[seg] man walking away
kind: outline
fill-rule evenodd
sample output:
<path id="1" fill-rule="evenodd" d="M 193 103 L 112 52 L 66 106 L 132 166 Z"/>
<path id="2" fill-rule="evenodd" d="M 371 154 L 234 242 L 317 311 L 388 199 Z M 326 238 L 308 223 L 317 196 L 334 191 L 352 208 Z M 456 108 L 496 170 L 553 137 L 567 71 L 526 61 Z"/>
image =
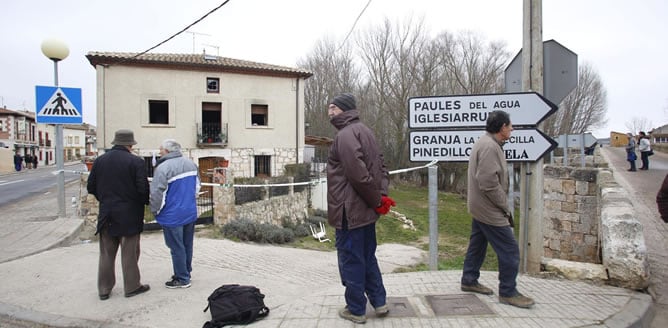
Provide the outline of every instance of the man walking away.
<path id="1" fill-rule="evenodd" d="M 519 248 L 512 229 L 513 223 L 512 214 L 509 209 L 507 199 L 509 184 L 509 180 L 506 161 L 502 146 L 509 138 L 513 130 L 509 114 L 503 111 L 494 111 L 489 114 L 486 123 L 486 133 L 475 142 L 469 158 L 467 203 L 469 211 L 473 217 L 470 239 L 464 263 L 463 274 L 461 280 L 461 290 L 489 295 L 494 294 L 491 289 L 479 283 L 480 269 L 486 257 L 487 244 L 491 244 L 498 257 L 499 283 L 499 302 L 523 308 L 533 307 L 534 301 L 518 292 L 516 288 L 516 279 L 519 268 Z"/>
<path id="2" fill-rule="evenodd" d="M 149 196 L 149 186 L 143 159 L 130 153 L 132 146 L 136 144 L 132 131 L 123 129 L 116 131 L 112 149 L 100 156 L 95 160 L 88 179 L 87 187 L 88 193 L 94 195 L 99 202 L 99 210 L 96 234 L 100 235 L 99 245 L 100 253 L 98 271 L 98 293 L 101 300 L 108 299 L 115 284 L 115 258 L 120 244 L 125 297 L 131 297 L 145 292 L 150 289 L 148 284 L 141 284 L 138 263 L 140 252 L 140 234 L 143 230 L 144 218 L 144 206 L 148 204 Z"/>
<path id="3" fill-rule="evenodd" d="M 336 229 L 336 243 L 339 270 L 342 282 L 345 287 L 345 296 L 346 306 L 339 311 L 339 317 L 358 323 L 365 323 L 367 298 L 375 310 L 376 316 L 381 317 L 390 313 L 386 301 L 386 292 L 375 253 L 377 245 L 375 225 L 380 214 L 386 214 L 395 203 L 391 198 L 387 197 L 389 181 L 389 176 L 381 153 L 373 132 L 360 121 L 355 99 L 351 94 L 344 93 L 334 98 L 327 107 L 331 123 L 338 131 L 330 148 L 327 167 L 328 189 L 328 223 Z"/>
<path id="4" fill-rule="evenodd" d="M 196 199 L 200 186 L 197 167 L 194 162 L 182 156 L 180 144 L 170 138 L 162 142 L 160 149 L 161 157 L 158 161 L 150 188 L 151 192 L 150 201 L 151 212 L 155 215 L 157 222 L 162 226 L 165 242 L 171 253 L 173 268 L 173 274 L 170 280 L 165 283 L 166 288 L 187 288 L 191 286 L 191 279 L 194 233 L 195 223 L 197 219 L 197 210 Z"/>

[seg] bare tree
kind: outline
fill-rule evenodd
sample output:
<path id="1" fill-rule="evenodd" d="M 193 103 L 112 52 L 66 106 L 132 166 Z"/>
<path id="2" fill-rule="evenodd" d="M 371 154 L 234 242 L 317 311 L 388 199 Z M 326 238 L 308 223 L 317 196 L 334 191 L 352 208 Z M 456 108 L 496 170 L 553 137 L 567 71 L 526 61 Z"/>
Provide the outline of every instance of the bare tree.
<path id="1" fill-rule="evenodd" d="M 578 82 L 577 86 L 561 103 L 557 112 L 545 121 L 544 126 L 544 132 L 549 135 L 554 136 L 565 134 L 574 134 L 583 133 L 604 126 L 607 122 L 605 115 L 607 111 L 607 93 L 599 75 L 589 63 L 585 63 L 579 66 L 578 73 Z"/>
<path id="2" fill-rule="evenodd" d="M 509 59 L 510 54 L 505 48 L 505 42 L 487 42 L 479 35 L 468 31 L 464 31 L 457 35 L 446 32 L 441 33 L 435 40 L 438 59 L 444 70 L 444 77 L 441 81 L 441 91 L 447 94 L 477 94 L 497 92 L 500 86 L 499 82 L 503 75 L 505 64 Z"/>
<path id="3" fill-rule="evenodd" d="M 354 63 L 351 47 L 347 45 L 338 46 L 333 40 L 326 38 L 317 43 L 310 55 L 298 62 L 298 66 L 310 70 L 314 75 L 306 81 L 305 96 L 305 121 L 308 125 L 307 134 L 319 136 L 333 136 L 335 131 L 329 122 L 327 111 L 327 105 L 333 96 L 341 92 L 357 92 L 360 79 L 359 69 Z"/>
<path id="4" fill-rule="evenodd" d="M 409 97 L 416 95 L 418 88 L 430 89 L 423 84 L 425 77 L 430 77 L 436 65 L 434 60 L 429 60 L 431 50 L 423 20 L 414 21 L 411 17 L 402 24 L 393 25 L 387 18 L 382 25 L 369 30 L 358 39 L 359 52 L 366 71 L 368 80 L 365 86 L 363 100 L 366 111 L 361 112 L 375 131 L 384 151 L 386 161 L 390 167 L 405 166 L 408 162 L 407 103 Z"/>
<path id="5" fill-rule="evenodd" d="M 633 133 L 633 135 L 637 135 L 640 131 L 646 132 L 651 130 L 652 128 L 652 122 L 645 117 L 634 117 L 630 120 L 632 121 L 627 121 L 625 124 L 629 132 Z"/>

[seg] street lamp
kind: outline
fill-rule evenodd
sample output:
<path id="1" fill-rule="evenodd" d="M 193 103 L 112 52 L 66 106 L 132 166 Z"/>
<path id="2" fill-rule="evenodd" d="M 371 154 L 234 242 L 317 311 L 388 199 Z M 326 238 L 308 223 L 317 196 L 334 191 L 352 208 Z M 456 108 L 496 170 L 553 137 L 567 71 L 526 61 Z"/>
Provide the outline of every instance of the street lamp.
<path id="1" fill-rule="evenodd" d="M 59 208 L 58 215 L 60 217 L 65 217 L 65 201 L 64 178 L 64 165 L 63 142 L 63 128 L 62 124 L 55 124 L 56 130 L 56 143 L 55 147 L 57 171 L 58 201 Z M 66 58 L 69 54 L 69 49 L 65 43 L 57 39 L 45 39 L 40 46 L 43 54 L 54 62 L 54 83 L 57 88 L 58 86 L 58 62 Z"/>

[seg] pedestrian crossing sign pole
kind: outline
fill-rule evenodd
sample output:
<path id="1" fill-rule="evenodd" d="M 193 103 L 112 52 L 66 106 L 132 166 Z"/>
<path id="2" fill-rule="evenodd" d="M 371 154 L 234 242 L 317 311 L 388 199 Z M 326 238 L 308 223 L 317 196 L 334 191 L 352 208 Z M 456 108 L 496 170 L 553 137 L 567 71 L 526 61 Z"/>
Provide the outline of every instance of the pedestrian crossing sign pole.
<path id="1" fill-rule="evenodd" d="M 57 124 L 83 124 L 81 105 L 81 88 L 74 88 L 43 86 L 36 86 L 36 119 L 37 123 Z"/>

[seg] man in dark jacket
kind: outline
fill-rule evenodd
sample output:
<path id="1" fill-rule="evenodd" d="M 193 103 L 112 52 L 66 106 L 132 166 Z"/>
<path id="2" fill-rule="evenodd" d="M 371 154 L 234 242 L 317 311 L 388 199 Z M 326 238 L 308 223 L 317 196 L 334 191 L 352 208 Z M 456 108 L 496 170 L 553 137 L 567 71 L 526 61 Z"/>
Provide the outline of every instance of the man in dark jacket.
<path id="1" fill-rule="evenodd" d="M 378 317 L 387 315 L 389 310 L 386 304 L 386 293 L 375 253 L 377 244 L 375 226 L 380 214 L 386 214 L 395 202 L 387 196 L 389 180 L 384 161 L 373 132 L 359 120 L 359 112 L 356 108 L 355 98 L 350 94 L 344 93 L 334 98 L 330 103 L 328 109 L 331 124 L 335 126 L 338 131 L 330 148 L 327 168 L 328 186 L 328 223 L 336 229 L 336 243 L 339 271 L 345 290 L 346 307 L 339 311 L 340 317 L 358 323 L 366 322 L 366 310 L 367 296 Z"/>
<path id="2" fill-rule="evenodd" d="M 657 194 L 656 200 L 659 212 L 661 217 L 664 222 L 668 223 L 668 176 L 667 174 Z"/>
<path id="3" fill-rule="evenodd" d="M 120 244 L 125 297 L 131 297 L 145 292 L 150 289 L 149 285 L 141 285 L 138 263 L 140 252 L 140 234 L 143 230 L 144 218 L 144 206 L 149 203 L 149 186 L 143 160 L 131 153 L 132 146 L 136 144 L 132 131 L 123 129 L 116 131 L 112 149 L 99 157 L 95 160 L 89 176 L 87 187 L 88 193 L 94 195 L 99 202 L 99 210 L 96 234 L 100 235 L 99 245 L 100 253 L 98 271 L 98 292 L 101 300 L 107 300 L 115 284 L 115 258 Z"/>

